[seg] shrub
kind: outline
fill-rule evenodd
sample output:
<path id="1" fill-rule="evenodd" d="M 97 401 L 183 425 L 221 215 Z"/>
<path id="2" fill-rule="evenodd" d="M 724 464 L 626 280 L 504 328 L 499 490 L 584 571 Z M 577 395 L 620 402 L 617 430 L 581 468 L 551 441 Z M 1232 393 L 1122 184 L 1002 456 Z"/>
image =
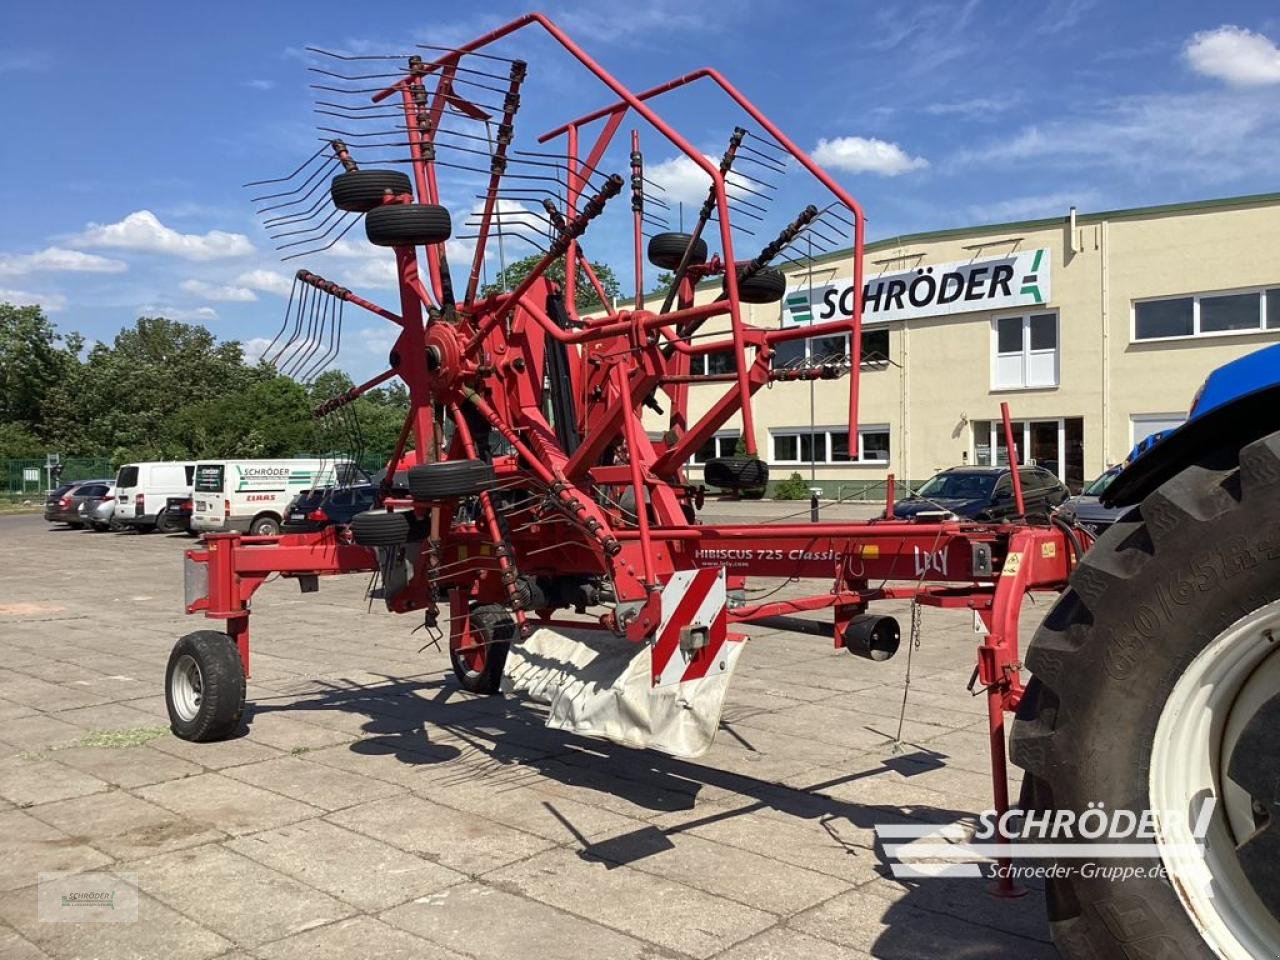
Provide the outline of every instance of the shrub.
<path id="1" fill-rule="evenodd" d="M 793 472 L 787 480 L 777 481 L 773 493 L 773 500 L 807 500 L 811 497 L 809 484 L 799 472 Z"/>

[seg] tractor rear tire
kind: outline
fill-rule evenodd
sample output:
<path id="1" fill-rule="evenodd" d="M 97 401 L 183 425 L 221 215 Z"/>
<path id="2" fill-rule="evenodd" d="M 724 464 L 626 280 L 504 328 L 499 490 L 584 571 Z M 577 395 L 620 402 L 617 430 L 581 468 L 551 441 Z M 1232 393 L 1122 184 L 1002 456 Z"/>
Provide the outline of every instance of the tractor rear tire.
<path id="1" fill-rule="evenodd" d="M 677 270 L 693 236 L 677 232 L 667 232 L 654 235 L 650 240 L 648 246 L 648 258 L 651 264 L 663 270 Z M 708 251 L 707 243 L 699 237 L 692 249 L 689 264 L 700 264 L 706 262 Z"/>
<path id="2" fill-rule="evenodd" d="M 744 456 L 730 456 L 708 460 L 704 466 L 704 482 L 709 486 L 713 486 L 721 489 L 746 491 L 761 490 L 767 485 L 769 477 L 768 464 L 759 458 Z"/>
<path id="3" fill-rule="evenodd" d="M 410 525 L 408 515 L 401 511 L 389 512 L 383 509 L 375 509 L 356 514 L 352 519 L 350 525 L 353 539 L 357 545 L 375 547 L 391 547 L 403 545 L 409 541 Z"/>
<path id="4" fill-rule="evenodd" d="M 244 714 L 246 698 L 246 682 L 241 659 L 235 643 L 227 634 L 215 631 L 196 631 L 183 637 L 175 644 L 168 662 L 165 687 L 167 708 L 172 732 L 179 738 L 194 742 L 207 742 L 225 739 L 238 730 Z"/>
<path id="5" fill-rule="evenodd" d="M 428 245 L 447 241 L 451 235 L 451 220 L 448 210 L 442 206 L 427 204 L 389 204 L 373 208 L 365 215 L 365 228 L 367 237 L 374 245 L 388 247 Z"/>
<path id="6" fill-rule="evenodd" d="M 358 213 L 366 213 L 382 205 L 384 198 L 389 191 L 392 196 L 413 195 L 412 186 L 408 176 L 403 172 L 391 170 L 359 169 L 337 175 L 331 181 L 330 191 L 334 206 L 340 210 Z"/>
<path id="7" fill-rule="evenodd" d="M 1026 667 L 1034 673 L 1011 733 L 1011 758 L 1026 771 L 1023 807 L 1054 811 L 1128 810 L 1138 814 L 1159 807 L 1195 818 L 1201 800 L 1212 795 L 1217 802 L 1204 853 L 1214 884 L 1205 904 L 1202 881 L 1191 882 L 1177 859 L 1163 862 L 1168 876 L 1105 877 L 1084 870 L 1089 858 L 1053 857 L 1048 864 L 1069 872 L 1045 881 L 1052 940 L 1065 958 L 1128 960 L 1139 956 L 1193 958 L 1280 955 L 1280 879 L 1275 852 L 1280 841 L 1280 795 L 1274 770 L 1280 763 L 1274 670 L 1280 663 L 1280 625 L 1273 634 L 1267 623 L 1280 621 L 1280 432 L 1235 451 L 1213 451 L 1163 484 L 1102 535 L 1084 558 L 1027 649 Z M 1139 834 L 1098 840 L 1149 846 L 1152 857 L 1101 861 L 1092 865 L 1149 868 L 1162 864 L 1154 841 Z M 1210 929 L 1237 939 L 1209 946 Z M 1244 947 L 1241 930 L 1260 930 L 1261 938 Z M 1224 733 L 1238 720 L 1239 740 L 1229 741 Z M 1215 904 L 1236 912 L 1234 929 Z M 1207 671 L 1234 670 L 1230 682 Z M 1253 699 L 1240 692 L 1251 676 Z M 1178 830 L 1158 811 L 1163 830 Z M 1213 721 L 1222 725 L 1222 733 L 1204 732 Z"/>
<path id="8" fill-rule="evenodd" d="M 739 297 L 742 302 L 754 304 L 769 304 L 781 300 L 786 290 L 786 276 L 780 271 L 768 266 L 747 277 L 739 277 L 738 288 Z"/>
<path id="9" fill-rule="evenodd" d="M 480 460 L 455 460 L 422 464 L 410 467 L 408 473 L 409 490 L 413 500 L 436 501 L 471 496 L 489 489 L 493 486 L 495 479 L 492 465 Z"/>
<path id="10" fill-rule="evenodd" d="M 508 611 L 498 604 L 475 606 L 470 612 L 471 636 L 485 644 L 483 648 L 475 651 L 455 652 L 451 647 L 450 656 L 452 668 L 462 687 L 470 692 L 485 695 L 499 694 L 502 674 L 510 644 L 516 637 L 516 624 Z"/>

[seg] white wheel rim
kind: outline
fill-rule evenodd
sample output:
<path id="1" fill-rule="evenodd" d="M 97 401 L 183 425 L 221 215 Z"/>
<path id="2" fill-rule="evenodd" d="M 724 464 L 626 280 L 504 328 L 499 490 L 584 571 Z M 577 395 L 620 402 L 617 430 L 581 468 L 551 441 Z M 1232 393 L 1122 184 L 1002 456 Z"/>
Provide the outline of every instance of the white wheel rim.
<path id="1" fill-rule="evenodd" d="M 198 664 L 192 656 L 187 654 L 180 657 L 174 668 L 170 682 L 171 701 L 180 719 L 186 722 L 194 720 L 198 714 L 202 702 L 203 690 L 203 676 Z"/>
<path id="2" fill-rule="evenodd" d="M 1250 798 L 1225 775 L 1232 748 L 1249 718 L 1262 702 L 1261 692 L 1280 690 L 1280 601 L 1275 601 L 1238 620 L 1210 642 L 1181 675 L 1162 710 L 1153 742 L 1149 783 L 1151 808 L 1157 812 L 1158 841 L 1179 849 L 1162 848 L 1161 856 L 1177 896 L 1208 945 L 1224 960 L 1251 960 L 1258 957 L 1280 957 L 1280 924 L 1254 892 L 1236 857 L 1232 825 L 1239 829 L 1245 820 Z M 1194 851 L 1193 825 L 1197 822 L 1205 798 L 1216 799 L 1201 853 Z M 1185 814 L 1182 818 L 1160 816 L 1164 812 Z"/>

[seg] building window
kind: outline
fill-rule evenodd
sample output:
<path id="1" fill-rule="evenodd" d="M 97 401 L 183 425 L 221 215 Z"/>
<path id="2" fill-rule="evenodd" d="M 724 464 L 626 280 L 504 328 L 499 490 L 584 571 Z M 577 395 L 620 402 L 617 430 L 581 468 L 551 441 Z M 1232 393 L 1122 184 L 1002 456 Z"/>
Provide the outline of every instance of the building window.
<path id="1" fill-rule="evenodd" d="M 692 375 L 712 375 L 732 374 L 736 373 L 735 353 L 731 350 L 725 350 L 707 354 L 696 355 L 690 358 L 690 371 Z"/>
<path id="2" fill-rule="evenodd" d="M 1137 301 L 1133 305 L 1133 341 L 1143 341 L 1247 333 L 1280 328 L 1280 288 L 1271 288 L 1192 295 Z"/>
<path id="3" fill-rule="evenodd" d="M 709 459 L 733 456 L 741 435 L 737 432 L 717 434 L 693 454 L 692 462 L 696 464 L 705 464 Z"/>
<path id="4" fill-rule="evenodd" d="M 774 345 L 774 353 L 771 364 L 774 369 L 785 369 L 816 365 L 848 362 L 848 338 L 840 335 L 783 342 Z M 861 337 L 861 365 L 863 369 L 882 369 L 889 364 L 889 332 L 887 328 L 863 330 Z"/>
<path id="5" fill-rule="evenodd" d="M 1019 463 L 1039 466 L 1056 476 L 1075 492 L 1083 485 L 1083 418 L 1061 418 L 1046 420 L 1017 420 L 1010 422 Z M 1010 460 L 1002 421 L 972 421 L 973 439 L 973 463 L 978 466 L 1007 465 Z"/>
<path id="6" fill-rule="evenodd" d="M 1036 314 L 996 318 L 993 323 L 994 356 L 992 382 L 992 389 L 1019 389 L 1057 386 L 1059 364 L 1058 353 L 1059 335 L 1057 313 Z"/>
<path id="7" fill-rule="evenodd" d="M 1175 413 L 1157 414 L 1139 414 L 1131 415 L 1131 446 L 1139 443 L 1152 435 L 1163 431 L 1175 429 L 1183 424 L 1186 419 L 1185 414 Z"/>
<path id="8" fill-rule="evenodd" d="M 835 428 L 817 428 L 812 433 L 806 428 L 785 429 L 771 432 L 771 462 L 779 464 L 827 464 L 850 463 L 887 464 L 890 459 L 890 434 L 887 425 L 860 427 L 858 434 L 858 449 L 851 452 L 848 431 Z"/>

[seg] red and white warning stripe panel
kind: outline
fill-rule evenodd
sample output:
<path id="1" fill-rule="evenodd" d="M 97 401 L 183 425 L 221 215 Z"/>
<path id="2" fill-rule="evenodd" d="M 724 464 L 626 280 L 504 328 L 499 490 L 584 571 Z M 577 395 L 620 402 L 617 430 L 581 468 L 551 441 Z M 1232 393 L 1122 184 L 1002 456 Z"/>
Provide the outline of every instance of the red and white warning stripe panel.
<path id="1" fill-rule="evenodd" d="M 726 661 L 719 653 L 728 639 L 726 573 L 724 568 L 701 568 L 675 572 L 663 589 L 661 596 L 661 620 L 653 640 L 651 660 L 653 686 L 664 686 L 697 679 L 726 671 Z"/>

